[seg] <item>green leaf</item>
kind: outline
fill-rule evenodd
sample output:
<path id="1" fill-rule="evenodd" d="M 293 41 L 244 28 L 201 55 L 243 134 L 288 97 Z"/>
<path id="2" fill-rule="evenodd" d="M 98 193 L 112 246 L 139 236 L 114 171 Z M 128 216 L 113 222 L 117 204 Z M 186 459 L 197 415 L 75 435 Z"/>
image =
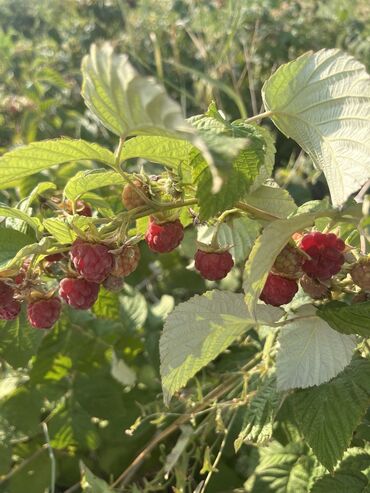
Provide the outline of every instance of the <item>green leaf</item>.
<path id="1" fill-rule="evenodd" d="M 38 218 L 32 217 L 28 214 L 20 210 L 15 208 L 9 207 L 3 204 L 0 204 L 0 217 L 16 218 L 26 223 L 38 234 L 42 232 L 42 226 L 40 221 Z"/>
<path id="2" fill-rule="evenodd" d="M 43 237 L 39 243 L 34 243 L 28 244 L 19 250 L 6 262 L 0 263 L 0 271 L 5 271 L 9 269 L 15 269 L 20 268 L 25 258 L 31 255 L 45 254 L 51 246 L 51 240 L 47 237 Z M 14 230 L 6 230 L 9 231 L 13 231 L 11 235 L 12 240 L 14 239 Z M 8 249 L 11 246 L 15 248 L 14 242 L 12 245 L 8 245 Z M 5 254 L 9 254 L 9 250 L 5 250 Z M 0 234 L 0 240 L 1 238 L 1 232 Z"/>
<path id="3" fill-rule="evenodd" d="M 271 439 L 273 429 L 272 428 L 274 420 L 281 398 L 276 388 L 276 379 L 275 375 L 270 375 L 258 382 L 258 386 L 255 394 L 249 403 L 243 418 L 243 427 L 234 445 L 237 453 L 243 443 L 253 442 L 261 446 Z M 250 382 L 247 388 L 250 389 Z"/>
<path id="4" fill-rule="evenodd" d="M 2 269 L 9 264 L 9 262 L 13 260 L 16 254 L 24 247 L 28 245 L 34 241 L 31 237 L 13 229 L 5 228 L 0 227 L 0 243 L 1 247 L 0 252 L 0 269 Z"/>
<path id="5" fill-rule="evenodd" d="M 96 476 L 81 462 L 80 465 L 82 475 L 81 484 L 84 493 L 115 493 L 109 486 L 106 482 Z"/>
<path id="6" fill-rule="evenodd" d="M 172 395 L 186 384 L 189 379 L 227 348 L 233 341 L 254 325 L 241 295 L 233 293 L 214 290 L 202 296 L 197 295 L 186 302 L 179 304 L 166 320 L 160 341 L 161 373 L 165 402 L 168 403 Z M 281 317 L 281 310 L 261 305 L 259 312 L 261 322 L 268 323 Z"/>
<path id="7" fill-rule="evenodd" d="M 332 470 L 343 455 L 344 451 L 348 448 L 354 431 L 368 407 L 370 395 L 370 361 L 360 358 L 355 358 L 349 366 L 333 380 L 318 387 L 298 391 L 292 396 L 294 409 L 294 416 L 304 436 L 317 458 L 327 469 Z"/>
<path id="8" fill-rule="evenodd" d="M 366 338 L 370 337 L 370 302 L 367 302 L 350 305 L 339 301 L 334 301 L 318 307 L 317 315 L 327 322 L 332 328 L 339 332 L 346 334 L 358 334 Z"/>
<path id="9" fill-rule="evenodd" d="M 22 432 L 26 435 L 30 434 L 31 435 L 38 431 L 40 425 L 40 421 L 42 401 L 40 394 L 34 389 L 31 390 L 25 387 L 21 387 L 17 389 L 9 396 L 1 402 L 1 410 L 2 416 L 10 425 L 15 427 L 18 432 Z"/>
<path id="10" fill-rule="evenodd" d="M 317 168 L 323 171 L 327 180 L 334 207 L 342 205 L 350 195 L 361 187 L 370 176 L 370 149 L 368 137 L 370 132 L 370 78 L 364 66 L 352 57 L 336 49 L 324 49 L 314 53 L 310 52 L 287 64 L 280 67 L 263 86 L 262 95 L 266 110 L 272 112 L 272 118 L 276 126 L 287 136 L 293 138 L 312 159 Z"/>
<path id="11" fill-rule="evenodd" d="M 77 236 L 75 232 L 62 220 L 57 218 L 51 218 L 43 220 L 43 224 L 45 228 L 59 243 L 64 244 L 68 244 L 72 243 Z"/>
<path id="12" fill-rule="evenodd" d="M 99 291 L 99 295 L 97 300 L 92 309 L 93 313 L 98 317 L 111 320 L 118 320 L 120 317 L 120 306 L 119 301 L 118 294 L 111 291 L 106 290 L 105 288 L 101 287 Z"/>
<path id="13" fill-rule="evenodd" d="M 168 167 L 175 168 L 189 160 L 189 154 L 194 148 L 190 142 L 174 138 L 150 135 L 151 136 L 141 136 L 135 137 L 126 141 L 122 149 L 120 156 L 121 160 L 127 160 L 133 158 L 142 158 L 155 163 L 161 164 Z"/>
<path id="14" fill-rule="evenodd" d="M 251 193 L 245 196 L 244 201 L 250 205 L 271 214 L 276 217 L 283 219 L 288 217 L 288 216 L 296 211 L 297 207 L 293 199 L 290 195 L 288 191 L 274 185 L 262 185 Z"/>
<path id="15" fill-rule="evenodd" d="M 3 155 L 0 159 L 0 188 L 5 188 L 12 185 L 15 180 L 34 174 L 54 166 L 76 161 L 89 160 L 101 162 L 113 167 L 115 161 L 113 153 L 97 144 L 81 140 L 75 140 L 67 138 L 60 138 L 62 139 L 48 140 L 32 143 L 26 146 L 19 147 Z"/>
<path id="16" fill-rule="evenodd" d="M 260 167 L 258 175 L 250 189 L 252 191 L 256 190 L 261 186 L 271 177 L 274 166 L 276 149 L 275 146 L 275 139 L 267 128 L 259 126 L 257 126 L 259 134 L 263 137 L 265 143 L 264 154 L 264 158 L 263 162 Z"/>
<path id="17" fill-rule="evenodd" d="M 134 370 L 128 366 L 124 360 L 117 357 L 115 352 L 113 352 L 112 356 L 111 369 L 111 373 L 112 377 L 120 383 L 125 386 L 130 386 L 130 387 L 134 385 L 136 381 L 136 374 Z"/>
<path id="18" fill-rule="evenodd" d="M 279 336 L 279 345 L 276 364 L 277 384 L 279 390 L 288 390 L 294 388 L 304 388 L 321 384 L 333 378 L 350 363 L 356 344 L 355 339 L 351 336 L 340 334 L 331 328 L 326 322 L 316 315 L 316 309 L 311 306 L 304 306 L 295 313 L 296 321 L 294 318 L 281 329 Z"/>
<path id="19" fill-rule="evenodd" d="M 87 192 L 102 187 L 114 185 L 121 185 L 125 183 L 123 178 L 117 171 L 109 171 L 102 169 L 96 169 L 92 170 L 84 171 L 79 172 L 67 182 L 67 184 L 64 190 L 64 194 L 69 200 L 75 201 Z"/>

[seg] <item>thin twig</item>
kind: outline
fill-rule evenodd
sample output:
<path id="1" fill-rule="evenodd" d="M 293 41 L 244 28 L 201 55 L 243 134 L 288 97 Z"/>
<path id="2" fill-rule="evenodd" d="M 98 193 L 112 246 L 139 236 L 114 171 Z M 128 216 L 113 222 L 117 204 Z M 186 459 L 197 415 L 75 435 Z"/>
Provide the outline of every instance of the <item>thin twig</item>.
<path id="1" fill-rule="evenodd" d="M 51 464 L 51 476 L 50 493 L 55 493 L 56 471 L 56 462 L 54 453 L 52 448 L 50 444 L 50 439 L 46 422 L 44 422 L 46 421 L 42 422 L 42 426 L 46 441 L 45 445 L 47 448 Z"/>

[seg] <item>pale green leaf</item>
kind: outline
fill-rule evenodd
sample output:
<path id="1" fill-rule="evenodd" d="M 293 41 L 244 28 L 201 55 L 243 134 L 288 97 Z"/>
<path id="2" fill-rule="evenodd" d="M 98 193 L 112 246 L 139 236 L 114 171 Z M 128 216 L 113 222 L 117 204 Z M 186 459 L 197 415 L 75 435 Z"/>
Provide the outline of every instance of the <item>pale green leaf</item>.
<path id="1" fill-rule="evenodd" d="M 51 239 L 47 237 L 43 237 L 39 243 L 31 243 L 21 248 L 16 252 L 14 254 L 8 261 L 0 264 L 0 271 L 11 269 L 18 269 L 22 266 L 24 259 L 32 255 L 46 254 L 49 249 L 52 245 Z M 14 237 L 13 232 L 10 236 L 13 241 Z M 9 254 L 8 245 L 5 253 Z M 13 242 L 12 247 L 15 251 L 15 245 Z M 9 231 L 14 231 L 12 230 L 6 230 Z M 0 236 L 1 239 L 1 233 Z"/>
<path id="2" fill-rule="evenodd" d="M 57 218 L 44 219 L 43 224 L 45 228 L 59 243 L 64 244 L 68 244 L 72 243 L 77 236 L 75 232 L 73 232 L 71 228 L 62 220 Z"/>
<path id="3" fill-rule="evenodd" d="M 19 147 L 3 155 L 0 159 L 0 188 L 5 188 L 12 185 L 15 180 L 34 174 L 54 166 L 76 161 L 89 160 L 101 162 L 114 167 L 114 155 L 108 150 L 96 144 L 81 140 L 75 140 L 67 138 L 48 140 L 32 143 L 26 146 Z"/>
<path id="4" fill-rule="evenodd" d="M 68 181 L 63 194 L 69 199 L 73 201 L 76 200 L 87 192 L 103 187 L 114 185 L 121 185 L 125 183 L 125 181 L 121 175 L 116 171 L 100 169 L 91 170 L 78 172 L 75 176 Z"/>
<path id="5" fill-rule="evenodd" d="M 370 302 L 359 303 L 348 305 L 343 302 L 335 301 L 318 307 L 317 315 L 327 322 L 332 328 L 339 332 L 346 334 L 359 334 L 366 338 L 370 337 Z"/>
<path id="6" fill-rule="evenodd" d="M 312 388 L 299 391 L 294 394 L 293 398 L 294 416 L 304 436 L 317 458 L 327 469 L 332 470 L 343 455 L 344 451 L 348 448 L 354 431 L 367 409 L 370 396 L 370 361 L 356 357 L 346 369 L 330 382 Z"/>
<path id="7" fill-rule="evenodd" d="M 0 204 L 0 220 L 2 216 L 3 217 L 14 218 L 23 221 L 29 225 L 37 234 L 41 233 L 43 228 L 39 219 L 35 217 L 32 217 L 27 213 L 15 208 L 10 207 L 4 204 Z"/>
<path id="8" fill-rule="evenodd" d="M 296 312 L 297 320 L 293 320 L 282 327 L 278 340 L 279 344 L 276 363 L 277 385 L 279 390 L 288 390 L 294 388 L 305 388 L 315 385 L 319 385 L 332 379 L 350 363 L 356 344 L 354 337 L 341 334 L 334 330 L 323 320 L 316 315 L 316 310 L 312 307 L 305 306 Z"/>
<path id="9" fill-rule="evenodd" d="M 287 218 L 288 216 L 296 211 L 297 207 L 293 199 L 287 190 L 275 186 L 263 185 L 244 197 L 244 201 L 250 205 L 281 219 Z"/>
<path id="10" fill-rule="evenodd" d="M 185 450 L 194 432 L 193 428 L 189 425 L 183 425 L 181 428 L 181 433 L 177 440 L 175 445 L 169 454 L 167 455 L 166 460 L 164 465 L 165 479 L 167 479 L 169 472 L 173 469 L 180 458 L 182 454 Z"/>
<path id="11" fill-rule="evenodd" d="M 229 292 L 215 290 L 201 296 L 197 295 L 186 302 L 179 304 L 167 318 L 160 341 L 161 369 L 162 383 L 165 401 L 168 403 L 172 395 L 186 384 L 189 379 L 227 348 L 233 341 L 253 325 L 252 318 L 249 314 L 242 295 Z M 282 310 L 260 305 L 258 313 L 261 323 L 270 323 L 280 318 Z"/>
<path id="12" fill-rule="evenodd" d="M 134 370 L 127 365 L 123 359 L 117 357 L 115 352 L 113 352 L 112 356 L 111 369 L 111 373 L 112 377 L 120 383 L 125 386 L 133 386 L 136 381 L 136 374 Z"/>
<path id="13" fill-rule="evenodd" d="M 262 94 L 266 110 L 271 111 L 274 124 L 286 135 L 294 139 L 310 156 L 318 169 L 323 171 L 327 180 L 333 204 L 336 208 L 343 204 L 349 196 L 360 188 L 370 176 L 370 147 L 369 143 L 370 125 L 370 78 L 363 65 L 350 56 L 336 49 L 324 49 L 314 53 L 310 52 L 289 63 L 282 66 L 273 74 L 263 87 Z"/>

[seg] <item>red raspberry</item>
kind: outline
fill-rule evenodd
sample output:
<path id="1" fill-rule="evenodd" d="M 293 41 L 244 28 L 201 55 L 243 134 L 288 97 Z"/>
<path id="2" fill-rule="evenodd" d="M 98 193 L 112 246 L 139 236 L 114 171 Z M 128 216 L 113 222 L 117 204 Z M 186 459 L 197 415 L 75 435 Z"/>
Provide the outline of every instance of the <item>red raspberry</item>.
<path id="1" fill-rule="evenodd" d="M 308 254 L 311 258 L 311 260 L 306 260 L 302 267 L 303 271 L 310 277 L 322 280 L 327 280 L 340 271 L 345 259 L 343 253 L 345 246 L 344 242 L 334 234 L 325 234 L 318 232 L 305 234 L 301 242 L 300 248 Z"/>
<path id="2" fill-rule="evenodd" d="M 63 300 L 76 309 L 90 309 L 97 300 L 100 287 L 99 284 L 82 279 L 70 278 L 65 278 L 60 281 L 59 288 L 59 294 Z"/>
<path id="3" fill-rule="evenodd" d="M 56 322 L 59 318 L 61 309 L 61 300 L 57 297 L 47 299 L 43 299 L 30 303 L 27 308 L 27 315 L 29 323 L 34 327 L 40 329 L 48 329 L 52 327 Z"/>
<path id="4" fill-rule="evenodd" d="M 9 304 L 13 299 L 14 291 L 10 286 L 6 284 L 2 281 L 0 281 L 0 307 L 3 307 Z"/>
<path id="5" fill-rule="evenodd" d="M 181 242 L 184 236 L 184 230 L 180 221 L 178 220 L 161 224 L 156 223 L 151 217 L 148 229 L 145 235 L 145 239 L 150 249 L 155 252 L 160 253 L 168 253 L 175 249 Z"/>
<path id="6" fill-rule="evenodd" d="M 45 260 L 49 262 L 55 262 L 59 261 L 63 259 L 63 254 L 61 253 L 54 253 L 56 254 L 52 254 L 45 257 Z"/>
<path id="7" fill-rule="evenodd" d="M 117 292 L 121 291 L 123 287 L 124 283 L 124 281 L 122 277 L 118 277 L 111 275 L 103 282 L 103 284 L 104 288 L 108 290 L 108 291 Z"/>
<path id="8" fill-rule="evenodd" d="M 113 265 L 113 256 L 105 245 L 88 243 L 78 239 L 73 243 L 70 254 L 73 264 L 79 274 L 88 281 L 98 283 L 103 282 L 111 272 Z"/>
<path id="9" fill-rule="evenodd" d="M 114 263 L 113 268 L 111 272 L 112 275 L 118 277 L 126 277 L 134 271 L 135 271 L 138 265 L 141 256 L 139 247 L 136 244 L 131 246 L 126 246 L 120 254 L 114 257 Z"/>
<path id="10" fill-rule="evenodd" d="M 18 316 L 21 309 L 21 305 L 19 301 L 12 299 L 7 305 L 0 307 L 0 320 L 14 320 Z"/>
<path id="11" fill-rule="evenodd" d="M 200 250 L 197 250 L 195 257 L 195 267 L 200 273 L 203 278 L 214 281 L 219 280 L 225 277 L 229 273 L 232 268 L 234 264 L 231 254 L 227 251 L 223 252 L 208 252 Z"/>
<path id="12" fill-rule="evenodd" d="M 134 187 L 130 184 L 126 184 L 123 189 L 122 194 L 122 202 L 126 209 L 129 210 L 145 205 L 145 202 L 141 196 L 137 192 Z M 148 193 L 145 185 L 141 181 L 136 179 L 137 180 L 133 180 L 133 184 L 147 195 Z"/>
<path id="13" fill-rule="evenodd" d="M 270 273 L 269 274 L 265 284 L 260 296 L 260 299 L 266 303 L 274 306 L 278 306 L 286 304 L 290 302 L 293 298 L 298 290 L 298 283 L 294 280 Z"/>
<path id="14" fill-rule="evenodd" d="M 297 248 L 289 244 L 284 247 L 277 257 L 273 266 L 273 270 L 280 274 L 290 278 L 298 278 L 302 273 L 302 267 L 304 260 L 304 258 Z"/>
<path id="15" fill-rule="evenodd" d="M 329 292 L 329 288 L 316 279 L 311 278 L 307 275 L 303 275 L 300 281 L 301 286 L 304 292 L 314 299 L 321 299 L 327 296 Z"/>
<path id="16" fill-rule="evenodd" d="M 362 259 L 351 268 L 350 274 L 354 283 L 358 286 L 365 291 L 370 291 L 370 258 Z"/>

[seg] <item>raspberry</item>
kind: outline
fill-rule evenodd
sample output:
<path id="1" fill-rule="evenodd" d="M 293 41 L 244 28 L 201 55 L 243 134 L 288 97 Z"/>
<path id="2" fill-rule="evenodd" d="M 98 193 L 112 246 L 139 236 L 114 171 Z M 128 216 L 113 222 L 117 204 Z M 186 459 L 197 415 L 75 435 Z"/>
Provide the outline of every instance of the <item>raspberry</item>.
<path id="1" fill-rule="evenodd" d="M 89 204 L 82 200 L 77 200 L 75 206 L 75 213 L 81 216 L 91 217 L 92 215 L 92 209 Z M 69 213 L 72 213 L 73 211 L 72 201 L 68 200 L 65 203 L 65 207 Z"/>
<path id="2" fill-rule="evenodd" d="M 82 279 L 70 278 L 65 278 L 60 281 L 59 288 L 59 294 L 63 300 L 76 309 L 90 309 L 97 299 L 100 287 L 99 284 Z"/>
<path id="3" fill-rule="evenodd" d="M 180 221 L 176 220 L 172 222 L 168 222 L 161 224 L 156 223 L 151 217 L 148 229 L 145 235 L 145 239 L 150 249 L 155 252 L 160 253 L 167 253 L 175 249 L 181 242 L 184 236 L 184 232 L 183 227 Z"/>
<path id="4" fill-rule="evenodd" d="M 351 303 L 353 304 L 362 303 L 368 301 L 370 298 L 370 294 L 366 293 L 362 291 L 363 292 L 357 293 L 357 294 L 353 296 Z"/>
<path id="5" fill-rule="evenodd" d="M 295 278 L 299 277 L 302 273 L 302 267 L 304 260 L 303 255 L 299 252 L 297 248 L 293 246 L 288 244 L 284 248 L 277 257 L 273 266 L 273 270 L 280 274 L 290 278 Z"/>
<path id="6" fill-rule="evenodd" d="M 14 290 L 9 286 L 2 281 L 0 281 L 0 307 L 3 307 L 7 305 L 12 301 L 14 293 Z"/>
<path id="7" fill-rule="evenodd" d="M 14 320 L 18 316 L 21 309 L 21 305 L 19 301 L 12 299 L 9 303 L 4 306 L 0 307 L 0 320 Z"/>
<path id="8" fill-rule="evenodd" d="M 91 282 L 100 283 L 104 281 L 111 271 L 113 266 L 113 256 L 105 245 L 88 243 L 78 239 L 73 243 L 70 254 L 73 264 L 79 274 L 86 280 Z"/>
<path id="9" fill-rule="evenodd" d="M 294 280 L 270 273 L 269 274 L 265 284 L 260 296 L 260 299 L 266 303 L 274 306 L 278 306 L 286 304 L 290 302 L 293 298 L 298 290 L 298 283 Z"/>
<path id="10" fill-rule="evenodd" d="M 361 260 L 352 267 L 350 274 L 352 279 L 355 284 L 365 291 L 370 291 L 370 259 L 366 258 Z"/>
<path id="11" fill-rule="evenodd" d="M 117 292 L 121 291 L 123 287 L 124 283 L 124 281 L 122 277 L 118 277 L 111 275 L 103 282 L 103 284 L 104 288 L 108 290 L 108 291 Z"/>
<path id="12" fill-rule="evenodd" d="M 59 261 L 63 259 L 63 254 L 61 253 L 54 253 L 56 254 L 52 254 L 45 257 L 45 260 L 49 262 L 55 262 Z"/>
<path id="13" fill-rule="evenodd" d="M 145 202 L 141 196 L 137 192 L 134 187 L 130 184 L 126 184 L 123 189 L 122 194 L 122 202 L 126 209 L 129 210 L 145 205 Z M 141 181 L 136 179 L 137 180 L 133 180 L 133 184 L 147 195 L 147 191 L 145 185 Z"/>
<path id="14" fill-rule="evenodd" d="M 111 272 L 112 275 L 118 277 L 126 277 L 134 271 L 135 271 L 138 265 L 141 256 L 139 247 L 136 244 L 131 246 L 126 246 L 120 254 L 114 257 L 114 263 L 113 268 Z"/>
<path id="15" fill-rule="evenodd" d="M 47 299 L 43 299 L 30 303 L 27 308 L 27 315 L 29 323 L 34 327 L 40 329 L 48 329 L 52 327 L 58 319 L 60 315 L 61 307 L 61 300 L 57 297 Z"/>
<path id="16" fill-rule="evenodd" d="M 329 288 L 323 284 L 321 282 L 306 275 L 303 275 L 300 281 L 301 286 L 304 292 L 314 299 L 321 299 L 327 296 L 329 292 Z"/>
<path id="17" fill-rule="evenodd" d="M 300 248 L 308 254 L 311 258 L 311 260 L 306 260 L 302 267 L 303 271 L 310 277 L 322 280 L 327 280 L 340 271 L 345 259 L 343 253 L 345 246 L 344 242 L 334 234 L 325 234 L 318 232 L 305 234 L 301 242 Z"/>
<path id="18" fill-rule="evenodd" d="M 229 273 L 232 268 L 234 264 L 231 254 L 227 251 L 223 252 L 208 252 L 200 250 L 197 250 L 195 257 L 195 267 L 200 273 L 203 278 L 214 281 L 219 280 L 225 277 Z"/>

